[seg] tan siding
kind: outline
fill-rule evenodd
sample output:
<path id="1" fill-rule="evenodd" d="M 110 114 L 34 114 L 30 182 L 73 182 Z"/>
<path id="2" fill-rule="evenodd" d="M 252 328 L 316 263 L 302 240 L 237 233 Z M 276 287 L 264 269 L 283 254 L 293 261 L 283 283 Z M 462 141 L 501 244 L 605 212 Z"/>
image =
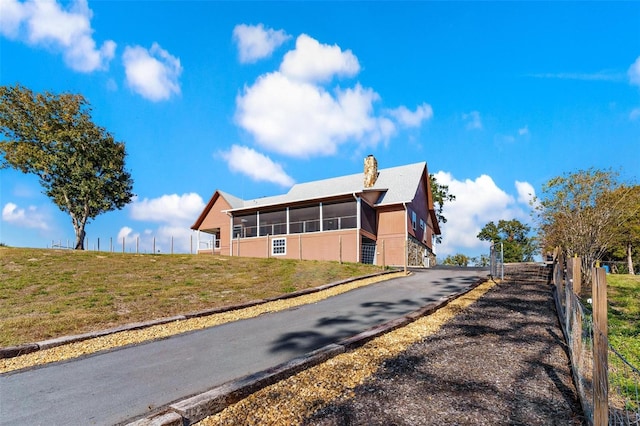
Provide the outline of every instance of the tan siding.
<path id="1" fill-rule="evenodd" d="M 222 197 L 218 197 L 209 212 L 200 225 L 199 230 L 205 230 L 219 228 L 220 230 L 220 254 L 229 255 L 230 236 L 231 232 L 230 227 L 230 217 L 222 211 L 232 208 L 231 207 L 228 202 Z"/>
<path id="2" fill-rule="evenodd" d="M 377 253 L 381 253 L 377 257 L 377 264 L 381 265 L 383 261 L 382 248 L 384 241 L 384 261 L 385 265 L 392 265 L 399 266 L 404 265 L 406 232 L 405 223 L 405 209 L 401 206 L 397 206 L 393 209 L 387 209 L 379 211 L 378 222 Z"/>
<path id="3" fill-rule="evenodd" d="M 358 262 L 358 252 L 357 229 L 309 233 L 240 239 L 240 256 L 255 257 L 270 257 L 288 259 L 305 259 L 335 261 L 339 261 L 342 255 L 342 262 Z M 286 255 L 271 255 L 271 241 L 275 238 L 286 238 Z M 233 256 L 238 256 L 238 239 L 233 240 Z"/>
<path id="4" fill-rule="evenodd" d="M 376 264 L 378 265 L 393 266 L 403 266 L 405 262 L 405 239 L 403 236 L 393 235 L 389 235 L 384 238 L 378 238 L 377 243 L 377 251 Z"/>
<path id="5" fill-rule="evenodd" d="M 379 210 L 378 221 L 378 238 L 392 234 L 398 234 L 405 235 L 405 209 L 401 206 L 393 210 L 386 209 L 384 210 Z"/>

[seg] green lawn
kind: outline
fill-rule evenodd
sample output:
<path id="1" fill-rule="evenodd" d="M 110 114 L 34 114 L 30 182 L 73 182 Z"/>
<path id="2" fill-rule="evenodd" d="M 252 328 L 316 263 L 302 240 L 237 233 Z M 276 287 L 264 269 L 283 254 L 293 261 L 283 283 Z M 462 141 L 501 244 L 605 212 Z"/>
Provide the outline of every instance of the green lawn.
<path id="1" fill-rule="evenodd" d="M 30 249 L 0 247 L 0 346 L 9 346 L 56 337 L 108 328 L 128 323 L 149 320 L 265 298 L 320 285 L 346 278 L 370 274 L 381 270 L 371 265 L 348 263 L 228 257 L 205 255 L 142 255 L 87 251 Z"/>
<path id="2" fill-rule="evenodd" d="M 608 334 L 610 343 L 630 362 L 636 367 L 640 367 L 640 275 L 625 275 L 609 274 L 607 277 L 607 295 L 609 304 L 608 313 Z"/>
<path id="3" fill-rule="evenodd" d="M 640 276 L 609 274 L 607 278 L 608 318 L 608 336 L 610 344 L 632 365 L 636 368 L 640 368 Z M 633 413 L 638 411 L 638 376 L 616 356 L 609 355 L 609 380 L 614 400 L 616 393 L 626 398 L 626 409 Z"/>

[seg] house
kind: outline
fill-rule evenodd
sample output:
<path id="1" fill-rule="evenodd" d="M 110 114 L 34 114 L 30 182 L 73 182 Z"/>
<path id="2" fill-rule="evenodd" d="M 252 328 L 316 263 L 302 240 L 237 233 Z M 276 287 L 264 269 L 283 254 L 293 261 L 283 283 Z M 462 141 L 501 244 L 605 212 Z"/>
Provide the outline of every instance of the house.
<path id="1" fill-rule="evenodd" d="M 364 160 L 364 172 L 355 174 L 294 185 L 286 194 L 249 200 L 244 200 L 219 190 L 215 192 L 191 229 L 198 231 L 199 252 L 231 256 L 265 257 L 371 263 L 384 266 L 388 265 L 429 266 L 435 262 L 434 237 L 440 233 L 435 211 L 427 167 L 425 162 L 377 170 L 377 160 L 371 155 Z M 206 248 L 201 248 L 204 241 L 208 244 Z"/>

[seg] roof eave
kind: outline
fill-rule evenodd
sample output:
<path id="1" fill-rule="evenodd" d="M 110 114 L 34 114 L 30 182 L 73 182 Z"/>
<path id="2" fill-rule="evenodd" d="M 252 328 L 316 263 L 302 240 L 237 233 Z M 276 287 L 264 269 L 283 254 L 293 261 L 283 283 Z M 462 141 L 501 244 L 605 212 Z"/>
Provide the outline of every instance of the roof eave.
<path id="1" fill-rule="evenodd" d="M 290 200 L 280 202 L 265 204 L 257 204 L 224 210 L 224 212 L 235 213 L 245 211 L 257 210 L 267 208 L 271 208 L 279 206 L 284 206 L 309 202 L 318 202 L 325 200 L 361 194 L 367 192 L 381 192 L 387 190 L 384 188 L 368 188 L 364 190 L 344 192 L 309 198 Z M 246 201 L 251 203 L 252 200 Z"/>

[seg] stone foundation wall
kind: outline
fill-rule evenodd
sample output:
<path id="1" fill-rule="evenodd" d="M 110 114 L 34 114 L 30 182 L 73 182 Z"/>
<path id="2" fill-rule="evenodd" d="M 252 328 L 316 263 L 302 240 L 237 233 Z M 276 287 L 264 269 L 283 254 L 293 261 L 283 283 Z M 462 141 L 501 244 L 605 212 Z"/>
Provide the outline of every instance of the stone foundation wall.
<path id="1" fill-rule="evenodd" d="M 408 266 L 414 266 L 421 267 L 429 265 L 430 266 L 436 266 L 436 257 L 427 246 L 411 236 L 410 235 L 408 245 Z M 425 257 L 430 259 L 427 264 Z"/>

